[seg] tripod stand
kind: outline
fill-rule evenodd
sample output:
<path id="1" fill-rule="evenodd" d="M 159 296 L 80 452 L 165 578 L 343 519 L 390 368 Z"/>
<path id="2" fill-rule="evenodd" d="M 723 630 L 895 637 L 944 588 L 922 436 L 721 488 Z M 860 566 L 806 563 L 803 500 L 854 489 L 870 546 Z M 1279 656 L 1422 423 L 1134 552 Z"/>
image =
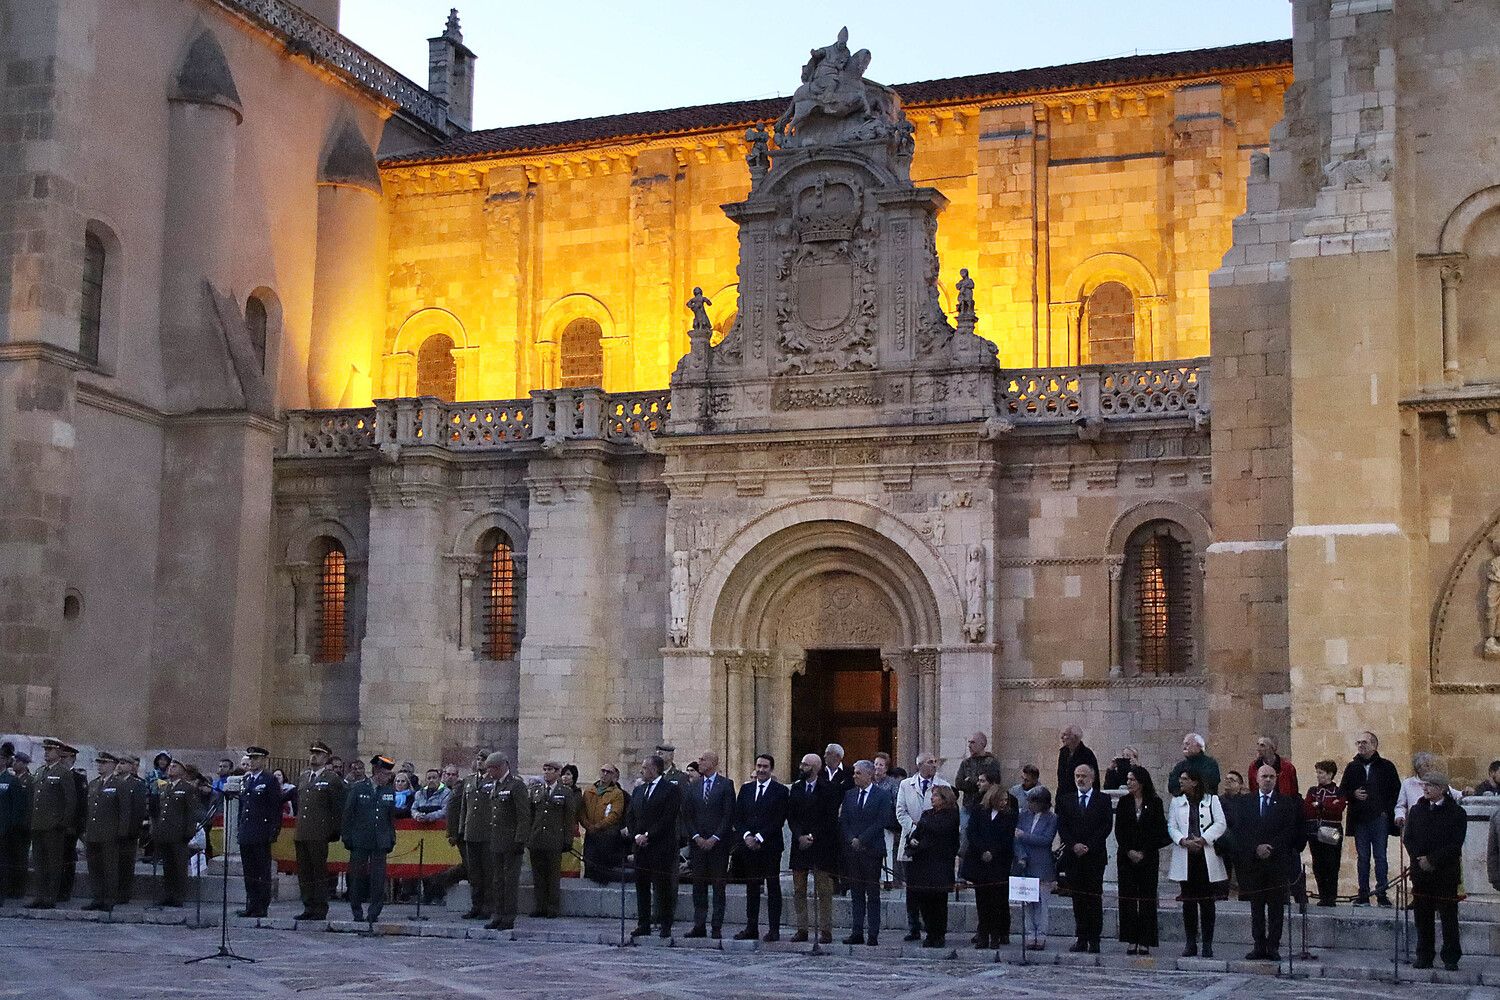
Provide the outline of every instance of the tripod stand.
<path id="1" fill-rule="evenodd" d="M 183 964 L 193 964 L 204 961 L 221 958 L 232 961 L 254 964 L 256 960 L 236 954 L 230 948 L 228 934 L 228 893 L 231 832 L 229 817 L 229 803 L 238 797 L 238 789 L 232 791 L 226 786 L 221 799 L 220 809 L 225 821 L 224 825 L 221 882 L 221 939 L 216 952 L 187 960 Z"/>

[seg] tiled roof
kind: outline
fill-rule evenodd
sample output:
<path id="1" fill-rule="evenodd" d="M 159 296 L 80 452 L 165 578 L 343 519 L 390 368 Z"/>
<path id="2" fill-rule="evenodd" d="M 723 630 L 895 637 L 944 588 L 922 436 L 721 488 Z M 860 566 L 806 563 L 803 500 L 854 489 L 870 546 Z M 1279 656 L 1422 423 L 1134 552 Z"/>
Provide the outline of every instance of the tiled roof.
<path id="1" fill-rule="evenodd" d="M 1167 53 L 1121 57 L 1066 65 L 938 79 L 893 86 L 906 106 L 927 106 L 1021 95 L 1076 90 L 1105 85 L 1191 77 L 1263 67 L 1282 67 L 1291 63 L 1291 41 L 1278 40 Z M 383 160 L 385 165 L 475 159 L 516 152 L 577 147 L 655 136 L 720 130 L 774 120 L 786 108 L 786 97 L 612 115 L 567 121 L 482 130 L 461 134 L 435 147 Z"/>

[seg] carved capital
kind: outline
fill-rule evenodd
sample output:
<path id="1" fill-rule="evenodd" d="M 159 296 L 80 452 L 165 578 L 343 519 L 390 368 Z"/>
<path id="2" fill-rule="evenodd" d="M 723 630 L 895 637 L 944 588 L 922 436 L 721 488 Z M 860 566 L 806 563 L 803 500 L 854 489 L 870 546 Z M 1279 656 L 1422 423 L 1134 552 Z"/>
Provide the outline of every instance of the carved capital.
<path id="1" fill-rule="evenodd" d="M 1105 561 L 1108 569 L 1109 579 L 1113 582 L 1118 582 L 1122 576 L 1125 559 L 1123 555 L 1113 555 L 1105 557 Z"/>
<path id="2" fill-rule="evenodd" d="M 1444 289 L 1455 287 L 1462 283 L 1463 275 L 1463 266 L 1458 263 L 1449 263 L 1443 265 L 1440 270 L 1440 280 Z"/>

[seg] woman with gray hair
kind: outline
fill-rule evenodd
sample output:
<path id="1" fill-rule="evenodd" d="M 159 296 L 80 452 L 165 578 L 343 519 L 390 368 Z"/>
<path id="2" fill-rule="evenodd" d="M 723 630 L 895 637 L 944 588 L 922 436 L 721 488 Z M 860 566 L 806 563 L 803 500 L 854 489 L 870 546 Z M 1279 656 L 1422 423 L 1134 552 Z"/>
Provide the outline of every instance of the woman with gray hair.
<path id="1" fill-rule="evenodd" d="M 1056 863 L 1051 849 L 1057 832 L 1057 816 L 1052 811 L 1052 794 L 1046 787 L 1038 785 L 1026 793 L 1026 809 L 1018 820 L 1015 832 L 1016 847 L 1013 871 L 1014 875 L 1039 879 L 1039 900 L 1022 904 L 1024 947 L 1031 950 L 1044 950 L 1049 927 L 1048 909 L 1052 887 L 1057 877 Z"/>

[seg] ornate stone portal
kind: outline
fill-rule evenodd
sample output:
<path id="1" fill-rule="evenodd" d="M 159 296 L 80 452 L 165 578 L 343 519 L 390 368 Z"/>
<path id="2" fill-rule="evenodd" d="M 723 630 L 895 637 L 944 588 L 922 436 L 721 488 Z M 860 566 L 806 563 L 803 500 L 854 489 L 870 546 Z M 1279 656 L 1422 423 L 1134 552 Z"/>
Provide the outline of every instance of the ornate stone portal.
<path id="1" fill-rule="evenodd" d="M 914 133 L 895 92 L 860 76 L 870 59 L 869 51 L 849 52 L 845 30 L 834 44 L 813 51 L 791 104 L 776 125 L 774 150 L 759 128 L 746 133 L 752 190 L 747 200 L 723 207 L 740 228 L 739 307 L 734 327 L 719 345 L 690 352 L 672 378 L 675 432 L 981 421 L 993 411 L 996 350 L 990 342 L 973 335 L 972 316 L 955 331 L 940 307 L 936 245 L 937 217 L 947 201 L 936 189 L 914 186 L 909 178 Z M 971 281 L 959 297 L 972 308 Z"/>

